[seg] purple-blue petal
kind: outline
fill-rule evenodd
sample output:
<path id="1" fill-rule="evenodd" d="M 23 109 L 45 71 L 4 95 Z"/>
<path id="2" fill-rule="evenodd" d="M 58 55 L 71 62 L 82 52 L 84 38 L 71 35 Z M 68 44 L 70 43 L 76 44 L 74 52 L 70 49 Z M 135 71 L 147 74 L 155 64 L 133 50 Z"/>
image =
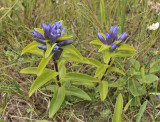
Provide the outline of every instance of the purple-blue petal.
<path id="1" fill-rule="evenodd" d="M 109 34 L 112 40 L 112 44 L 117 38 L 117 36 L 119 27 L 115 26 L 111 26 L 109 29 Z"/>
<path id="2" fill-rule="evenodd" d="M 47 46 L 45 45 L 38 45 L 38 48 L 41 49 L 46 50 L 47 48 Z"/>
<path id="3" fill-rule="evenodd" d="M 67 39 L 69 40 L 65 40 L 58 43 L 58 46 L 65 46 L 70 44 L 73 43 L 74 40 L 72 39 Z"/>
<path id="4" fill-rule="evenodd" d="M 44 40 L 45 39 L 42 34 L 37 31 L 34 31 L 31 33 L 39 39 Z"/>
<path id="5" fill-rule="evenodd" d="M 61 30 L 61 36 L 64 35 L 64 34 L 66 31 L 65 27 L 64 29 L 63 27 Z"/>
<path id="6" fill-rule="evenodd" d="M 44 40 L 36 38 L 33 39 L 40 43 L 45 45 L 47 43 L 45 42 L 44 41 Z"/>
<path id="7" fill-rule="evenodd" d="M 107 42 L 103 36 L 99 33 L 97 33 L 97 36 L 99 39 L 103 44 L 107 44 Z"/>
<path id="8" fill-rule="evenodd" d="M 112 51 L 116 49 L 116 44 L 112 44 L 110 49 L 112 50 Z"/>
<path id="9" fill-rule="evenodd" d="M 111 45 L 112 44 L 112 40 L 108 32 L 107 34 L 106 32 L 105 37 L 106 35 L 106 41 L 108 45 Z"/>
<path id="10" fill-rule="evenodd" d="M 122 40 L 123 41 L 128 37 L 128 33 L 124 32 L 120 35 L 119 34 L 118 40 Z"/>
<path id="11" fill-rule="evenodd" d="M 51 26 L 48 22 L 48 24 L 42 24 L 42 25 L 44 32 L 45 37 L 48 38 L 50 37 Z"/>

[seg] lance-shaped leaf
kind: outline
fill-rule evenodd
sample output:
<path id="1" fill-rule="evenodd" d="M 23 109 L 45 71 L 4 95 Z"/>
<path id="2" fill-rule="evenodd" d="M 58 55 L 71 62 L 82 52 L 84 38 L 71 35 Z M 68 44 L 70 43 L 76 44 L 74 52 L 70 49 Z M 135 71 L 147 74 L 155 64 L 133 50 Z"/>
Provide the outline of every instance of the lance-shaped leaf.
<path id="1" fill-rule="evenodd" d="M 106 99 L 108 92 L 108 82 L 106 81 L 102 81 L 101 83 L 100 81 L 99 89 L 101 101 L 104 101 Z"/>
<path id="2" fill-rule="evenodd" d="M 98 51 L 99 52 L 101 52 L 105 50 L 109 50 L 110 48 L 110 46 L 108 45 L 102 45 Z"/>
<path id="3" fill-rule="evenodd" d="M 136 117 L 136 122 L 140 122 L 142 116 L 145 110 L 147 105 L 147 101 L 145 101 L 141 106 L 139 111 Z"/>
<path id="4" fill-rule="evenodd" d="M 58 73 L 52 70 L 44 70 L 44 71 L 41 75 L 37 77 L 35 81 L 33 83 L 31 87 L 29 92 L 29 96 L 30 96 L 39 88 L 46 83 L 52 79 L 54 79 L 58 74 Z"/>
<path id="5" fill-rule="evenodd" d="M 89 58 L 85 58 L 84 56 L 83 61 L 84 59 L 84 63 L 89 64 L 93 66 L 98 67 L 101 65 L 102 65 L 102 63 L 95 59 Z"/>
<path id="6" fill-rule="evenodd" d="M 150 64 L 150 68 L 154 67 L 155 66 L 159 63 L 160 63 L 160 59 L 159 59 L 155 61 Z"/>
<path id="7" fill-rule="evenodd" d="M 113 53 L 116 51 L 111 52 L 110 50 L 105 50 L 104 53 L 104 61 L 107 65 L 108 64 L 112 56 L 112 58 L 113 58 L 115 54 Z"/>
<path id="8" fill-rule="evenodd" d="M 69 53 L 74 55 L 80 58 L 81 59 L 83 59 L 83 57 L 79 51 L 71 44 L 69 45 L 61 47 L 63 48 L 64 55 L 65 53 Z"/>
<path id="9" fill-rule="evenodd" d="M 57 43 L 54 43 L 52 46 L 48 43 L 46 43 L 47 47 L 47 49 L 45 53 L 45 58 L 47 58 L 51 53 L 54 47 L 54 45 L 55 47 Z"/>
<path id="10" fill-rule="evenodd" d="M 38 45 L 41 44 L 35 41 L 33 41 L 33 42 L 26 46 L 23 50 L 21 54 L 22 55 L 25 53 L 30 52 L 28 53 L 33 53 L 34 54 L 43 56 L 44 52 L 44 51 L 38 48 Z"/>
<path id="11" fill-rule="evenodd" d="M 37 74 L 37 71 L 38 67 L 27 67 L 29 68 L 25 68 L 20 71 L 20 73 L 27 74 Z M 52 69 L 45 68 L 44 71 L 50 71 Z"/>
<path id="12" fill-rule="evenodd" d="M 91 99 L 88 94 L 79 88 L 75 87 L 76 86 L 72 86 L 70 87 L 65 89 L 66 96 L 67 95 L 71 95 L 76 96 L 85 100 L 87 100 L 91 101 Z"/>
<path id="13" fill-rule="evenodd" d="M 44 36 L 44 30 L 39 28 L 35 28 L 33 29 L 40 33 Z"/>
<path id="14" fill-rule="evenodd" d="M 65 88 L 63 87 L 59 87 L 54 93 L 54 95 L 50 103 L 49 112 L 49 118 L 52 118 L 59 109 L 63 102 L 65 97 Z"/>
<path id="15" fill-rule="evenodd" d="M 97 69 L 95 75 L 96 78 L 97 76 L 99 80 L 103 75 L 106 70 L 107 67 L 108 69 L 109 65 L 103 64 L 101 64 Z"/>
<path id="16" fill-rule="evenodd" d="M 126 44 L 121 44 L 118 48 L 117 46 L 117 50 L 128 51 L 136 51 L 133 47 Z"/>
<path id="17" fill-rule="evenodd" d="M 94 40 L 89 43 L 91 44 L 100 46 L 104 44 L 99 40 Z"/>
<path id="18" fill-rule="evenodd" d="M 29 68 L 25 68 L 20 71 L 20 73 L 27 74 L 37 74 L 37 67 L 27 67 Z"/>
<path id="19" fill-rule="evenodd" d="M 129 83 L 129 89 L 132 94 L 134 97 L 139 96 L 140 96 L 146 93 L 146 89 L 144 87 L 142 88 L 140 84 L 135 80 L 133 81 L 134 80 L 130 80 Z"/>
<path id="20" fill-rule="evenodd" d="M 121 122 L 121 118 L 123 107 L 123 98 L 121 94 L 119 94 L 117 99 L 116 102 L 113 116 L 112 121 L 113 122 Z"/>
<path id="21" fill-rule="evenodd" d="M 57 38 L 57 41 L 61 41 L 71 39 L 74 37 L 71 35 L 68 36 L 61 36 Z"/>
<path id="22" fill-rule="evenodd" d="M 122 74 L 125 75 L 125 73 L 118 68 L 116 67 L 111 67 L 109 68 L 107 73 L 110 72 L 117 72 Z"/>
<path id="23" fill-rule="evenodd" d="M 49 55 L 46 59 L 44 56 L 38 66 L 37 72 L 37 76 L 40 76 L 42 73 L 44 69 L 48 63 L 51 59 L 53 55 L 53 53 L 51 53 L 50 56 Z"/>
<path id="24" fill-rule="evenodd" d="M 132 101 L 132 100 L 131 98 L 127 104 L 126 104 L 124 108 L 124 111 L 125 113 L 131 103 Z"/>
<path id="25" fill-rule="evenodd" d="M 59 80 L 64 81 L 73 81 L 86 82 L 99 82 L 99 80 L 86 74 L 78 73 L 68 72 L 70 73 L 66 73 L 66 75 L 61 79 Z"/>
<path id="26" fill-rule="evenodd" d="M 123 57 L 134 56 L 135 54 L 135 52 L 131 51 L 116 51 L 118 52 L 114 51 L 115 52 L 114 56 L 117 57 Z"/>

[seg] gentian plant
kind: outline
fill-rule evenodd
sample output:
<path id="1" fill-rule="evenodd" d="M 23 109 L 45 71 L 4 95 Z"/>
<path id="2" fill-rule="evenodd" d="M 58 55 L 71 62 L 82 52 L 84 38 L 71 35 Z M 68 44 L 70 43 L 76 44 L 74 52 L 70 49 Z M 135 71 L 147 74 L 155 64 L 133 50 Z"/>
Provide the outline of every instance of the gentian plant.
<path id="1" fill-rule="evenodd" d="M 97 79 L 93 78 L 90 76 L 85 74 L 69 72 L 66 72 L 65 63 L 67 60 L 72 59 L 75 61 L 81 61 L 83 57 L 82 56 L 76 48 L 72 45 L 73 41 L 72 36 L 70 36 L 64 35 L 66 30 L 66 29 L 62 27 L 62 23 L 60 22 L 56 22 L 51 25 L 48 23 L 49 24 L 44 24 L 42 25 L 43 29 L 37 28 L 32 33 L 35 37 L 34 41 L 27 46 L 23 49 L 22 54 L 29 52 L 30 53 L 42 56 L 42 58 L 38 66 L 39 67 L 32 67 L 26 68 L 21 70 L 21 73 L 30 74 L 35 74 L 38 76 L 37 77 L 34 82 L 33 82 L 29 92 L 29 96 L 33 95 L 34 92 L 45 84 L 47 84 L 45 88 L 42 88 L 42 90 L 48 90 L 52 91 L 53 95 L 49 106 L 49 117 L 52 118 L 58 110 L 65 99 L 65 96 L 70 95 L 76 96 L 86 100 L 91 100 L 91 99 L 86 92 L 75 86 L 74 87 L 70 81 L 76 82 L 79 81 L 79 82 L 83 82 L 88 80 L 90 82 L 98 82 Z M 52 69 L 46 68 L 46 66 L 50 61 L 54 61 L 54 65 Z"/>
<path id="2" fill-rule="evenodd" d="M 104 101 L 107 96 L 108 90 L 108 81 L 105 77 L 111 72 L 118 72 L 124 75 L 123 71 L 117 68 L 112 66 L 116 57 L 120 57 L 133 56 L 135 53 L 135 49 L 128 45 L 122 43 L 128 36 L 128 34 L 124 32 L 124 33 L 118 36 L 118 27 L 111 27 L 108 33 L 104 34 L 98 33 L 97 35 L 99 39 L 98 40 L 94 40 L 90 43 L 95 45 L 99 50 L 97 51 L 102 52 L 105 61 L 101 63 L 101 62 L 95 59 L 83 57 L 79 51 L 72 45 L 73 41 L 72 36 L 65 35 L 66 29 L 63 27 L 61 22 L 56 22 L 51 25 L 49 23 L 42 25 L 43 29 L 35 28 L 32 34 L 36 37 L 35 40 L 23 49 L 22 54 L 27 52 L 42 56 L 42 58 L 38 66 L 39 67 L 32 67 L 26 68 L 21 70 L 21 73 L 32 74 L 36 74 L 37 76 L 31 87 L 29 92 L 29 96 L 33 95 L 36 90 L 46 84 L 41 90 L 48 90 L 52 91 L 53 95 L 49 106 L 49 117 L 52 118 L 59 109 L 65 99 L 65 96 L 70 95 L 76 96 L 85 100 L 91 100 L 87 93 L 80 89 L 77 85 L 83 85 L 93 87 L 93 88 L 98 87 L 100 95 L 101 101 Z M 96 71 L 94 77 L 83 73 L 71 72 L 67 72 L 65 65 L 66 61 L 71 61 L 88 64 L 96 67 Z M 54 61 L 54 67 L 51 69 L 45 67 L 50 61 Z"/>
<path id="3" fill-rule="evenodd" d="M 106 76 L 108 76 L 110 72 L 115 72 L 119 73 L 123 75 L 125 75 L 125 73 L 121 70 L 118 68 L 113 66 L 115 59 L 119 57 L 123 57 L 132 56 L 134 55 L 136 50 L 132 47 L 128 45 L 123 43 L 124 41 L 128 36 L 129 35 L 125 32 L 119 35 L 118 34 L 119 27 L 115 26 L 113 26 L 109 28 L 109 32 L 105 33 L 106 34 L 101 33 L 97 33 L 98 40 L 95 40 L 91 41 L 91 44 L 95 45 L 98 49 L 98 52 L 100 52 L 103 54 L 104 62 L 105 63 L 102 63 L 98 66 L 94 77 L 98 79 L 99 81 L 96 85 L 96 87 L 98 87 L 101 99 L 101 101 L 104 101 L 107 95 L 108 91 L 108 84 L 109 82 L 107 78 L 106 80 Z"/>

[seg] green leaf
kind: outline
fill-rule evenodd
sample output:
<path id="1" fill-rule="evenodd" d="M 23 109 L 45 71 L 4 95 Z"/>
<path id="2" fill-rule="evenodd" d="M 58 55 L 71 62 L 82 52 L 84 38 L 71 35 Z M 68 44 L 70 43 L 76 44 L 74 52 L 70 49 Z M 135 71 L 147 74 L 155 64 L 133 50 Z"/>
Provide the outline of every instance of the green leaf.
<path id="1" fill-rule="evenodd" d="M 130 58 L 130 62 L 131 62 L 133 66 L 136 71 L 139 71 L 140 67 L 140 63 L 136 60 L 132 58 L 131 60 Z"/>
<path id="2" fill-rule="evenodd" d="M 121 118 L 123 106 L 123 98 L 121 94 L 119 94 L 117 99 L 116 102 L 116 103 L 113 116 L 112 122 L 121 122 Z"/>
<path id="3" fill-rule="evenodd" d="M 44 30 L 39 28 L 35 28 L 33 29 L 40 33 L 44 36 Z"/>
<path id="4" fill-rule="evenodd" d="M 83 59 L 83 57 L 81 57 L 81 58 L 73 54 L 69 53 L 62 53 L 61 57 L 66 60 L 70 61 L 74 61 L 80 63 L 85 63 Z"/>
<path id="5" fill-rule="evenodd" d="M 58 62 L 59 76 L 61 78 L 66 75 L 66 69 L 65 64 L 66 60 L 62 59 L 59 59 Z"/>
<path id="6" fill-rule="evenodd" d="M 135 52 L 131 51 L 133 52 L 127 51 L 116 51 L 114 56 L 117 57 L 123 57 L 134 56 L 135 54 Z"/>
<path id="7" fill-rule="evenodd" d="M 126 44 L 120 44 L 120 46 L 116 48 L 117 50 L 124 51 L 136 51 L 133 47 Z"/>
<path id="8" fill-rule="evenodd" d="M 48 43 L 46 43 L 47 47 L 47 49 L 45 53 L 45 58 L 47 58 L 51 53 L 54 47 L 54 45 L 55 47 L 57 43 L 54 43 L 52 46 Z"/>
<path id="9" fill-rule="evenodd" d="M 33 41 L 33 42 L 26 46 L 23 50 L 21 54 L 22 56 L 24 53 L 28 53 L 27 52 L 39 55 L 43 56 L 44 52 L 44 51 L 38 48 L 38 44 L 39 45 L 41 44 L 35 41 Z"/>
<path id="10" fill-rule="evenodd" d="M 63 53 L 65 56 L 65 53 L 69 53 L 78 57 L 81 59 L 83 59 L 83 57 L 79 51 L 71 44 L 69 45 L 61 47 L 63 48 Z"/>
<path id="11" fill-rule="evenodd" d="M 150 72 L 151 74 L 160 73 L 160 66 L 155 66 L 157 67 L 152 67 L 150 70 Z"/>
<path id="12" fill-rule="evenodd" d="M 89 43 L 95 45 L 99 46 L 104 45 L 104 44 L 99 40 L 94 40 Z"/>
<path id="13" fill-rule="evenodd" d="M 109 62 L 111 57 L 114 57 L 114 52 L 112 52 L 108 50 L 104 51 L 104 61 L 107 65 L 108 63 Z"/>
<path id="14" fill-rule="evenodd" d="M 35 81 L 33 83 L 31 87 L 29 92 L 29 96 L 30 96 L 39 88 L 50 80 L 54 78 L 58 75 L 58 73 L 52 70 L 44 70 L 44 71 L 41 75 L 37 77 Z"/>
<path id="15" fill-rule="evenodd" d="M 146 75 L 145 78 L 146 83 L 145 81 L 145 83 L 149 84 L 155 82 L 153 81 L 158 81 L 159 79 L 156 75 L 150 74 L 151 75 Z"/>
<path id="16" fill-rule="evenodd" d="M 145 88 L 142 88 L 140 84 L 135 80 L 133 81 L 134 80 L 130 80 L 129 83 L 129 89 L 132 94 L 134 97 L 139 96 L 140 96 L 146 93 L 146 92 Z"/>
<path id="17" fill-rule="evenodd" d="M 101 81 L 99 87 L 99 89 L 101 101 L 104 101 L 106 99 L 108 92 L 108 82 L 106 81 Z"/>
<path id="18" fill-rule="evenodd" d="M 51 55 L 46 58 L 44 56 L 38 66 L 37 72 L 37 76 L 40 76 L 42 73 L 44 69 L 48 63 L 51 59 L 53 55 L 54 54 L 49 54 Z"/>
<path id="19" fill-rule="evenodd" d="M 102 63 L 95 59 L 91 58 L 85 58 L 84 56 L 83 61 L 84 59 L 84 63 L 89 64 L 93 66 L 98 67 L 101 65 L 102 65 Z"/>
<path id="20" fill-rule="evenodd" d="M 95 84 L 91 82 L 74 82 L 71 84 L 78 86 L 84 85 L 86 87 L 95 87 Z"/>
<path id="21" fill-rule="evenodd" d="M 64 41 L 62 40 L 72 39 L 74 37 L 71 35 L 67 36 L 61 36 L 57 38 L 57 41 Z"/>
<path id="22" fill-rule="evenodd" d="M 29 68 L 25 68 L 20 71 L 20 73 L 27 74 L 37 74 L 37 67 L 27 67 Z"/>
<path id="23" fill-rule="evenodd" d="M 85 92 L 79 88 L 75 87 L 76 86 L 72 86 L 70 87 L 65 89 L 66 91 L 65 90 L 66 95 L 71 95 L 76 96 L 85 100 L 87 100 L 91 101 L 91 99 L 86 92 Z"/>
<path id="24" fill-rule="evenodd" d="M 52 118 L 59 109 L 63 102 L 65 97 L 65 88 L 63 87 L 59 87 L 56 92 L 55 92 L 53 97 L 50 103 L 49 112 L 49 118 Z"/>
<path id="25" fill-rule="evenodd" d="M 55 92 L 58 87 L 58 85 L 47 85 L 49 86 L 45 86 L 45 87 L 41 89 L 45 91 L 47 91 L 45 90 Z"/>
<path id="26" fill-rule="evenodd" d="M 69 72 L 71 73 L 66 73 L 66 75 L 61 79 L 59 80 L 64 81 L 72 81 L 85 82 L 99 82 L 99 80 L 88 75 L 87 74 L 77 73 Z"/>
<path id="27" fill-rule="evenodd" d="M 105 18 L 105 11 L 104 13 L 105 9 L 104 4 L 104 0 L 101 0 L 100 2 L 100 6 L 101 18 L 101 22 L 103 25 Z"/>
<path id="28" fill-rule="evenodd" d="M 108 72 L 117 72 L 122 74 L 125 75 L 125 73 L 118 68 L 116 67 L 110 67 L 108 70 Z"/>
<path id="29" fill-rule="evenodd" d="M 141 73 L 142 81 L 145 83 L 146 82 L 145 77 L 145 66 L 141 67 Z"/>
<path id="30" fill-rule="evenodd" d="M 159 59 L 155 61 L 150 64 L 150 68 L 151 68 L 158 64 L 159 62 L 160 64 L 160 59 Z"/>
<path id="31" fill-rule="evenodd" d="M 106 70 L 107 67 L 108 69 L 109 65 L 103 64 L 101 64 L 97 69 L 95 73 L 95 76 L 93 77 L 97 77 L 99 80 L 101 78 Z"/>
<path id="32" fill-rule="evenodd" d="M 109 50 L 111 46 L 107 45 L 102 45 L 98 51 L 99 52 L 101 52 L 105 50 Z"/>
<path id="33" fill-rule="evenodd" d="M 132 100 L 131 98 L 124 108 L 124 111 L 125 113 L 131 103 L 132 101 Z"/>
<path id="34" fill-rule="evenodd" d="M 147 101 L 145 101 L 141 106 L 139 111 L 136 117 L 136 122 L 140 122 L 141 120 L 141 118 L 145 110 L 147 105 Z"/>

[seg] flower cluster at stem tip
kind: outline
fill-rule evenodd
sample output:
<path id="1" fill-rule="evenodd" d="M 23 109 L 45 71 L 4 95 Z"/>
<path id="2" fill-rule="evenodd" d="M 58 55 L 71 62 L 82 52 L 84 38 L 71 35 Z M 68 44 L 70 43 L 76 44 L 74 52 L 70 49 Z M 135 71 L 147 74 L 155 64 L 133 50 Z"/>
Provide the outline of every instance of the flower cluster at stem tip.
<path id="1" fill-rule="evenodd" d="M 42 24 L 43 29 L 44 33 L 44 36 L 40 33 L 37 31 L 35 30 L 31 33 L 37 38 L 34 38 L 36 41 L 44 45 L 38 45 L 38 48 L 44 50 L 48 49 L 47 48 L 45 40 L 48 40 L 50 44 L 58 43 L 57 44 L 57 45 L 53 47 L 53 53 L 54 51 L 56 56 L 57 55 L 59 57 L 61 54 L 63 50 L 64 49 L 59 48 L 62 46 L 65 46 L 70 44 L 73 43 L 74 40 L 73 39 L 69 39 L 61 41 L 57 41 L 57 38 L 61 36 L 63 36 L 66 31 L 66 29 L 62 27 L 62 23 L 60 22 L 56 22 L 51 25 L 49 23 L 47 24 Z M 56 57 L 54 58 L 58 59 Z"/>
<path id="2" fill-rule="evenodd" d="M 97 33 L 97 36 L 102 43 L 106 45 L 111 45 L 111 48 L 110 48 L 112 51 L 116 49 L 117 45 L 112 43 L 116 42 L 114 41 L 122 40 L 120 43 L 124 41 L 128 36 L 128 33 L 124 32 L 120 35 L 118 36 L 117 37 L 118 33 L 119 27 L 115 26 L 111 26 L 109 29 L 109 33 L 108 31 L 105 35 L 105 39 L 101 34 L 102 33 Z"/>

